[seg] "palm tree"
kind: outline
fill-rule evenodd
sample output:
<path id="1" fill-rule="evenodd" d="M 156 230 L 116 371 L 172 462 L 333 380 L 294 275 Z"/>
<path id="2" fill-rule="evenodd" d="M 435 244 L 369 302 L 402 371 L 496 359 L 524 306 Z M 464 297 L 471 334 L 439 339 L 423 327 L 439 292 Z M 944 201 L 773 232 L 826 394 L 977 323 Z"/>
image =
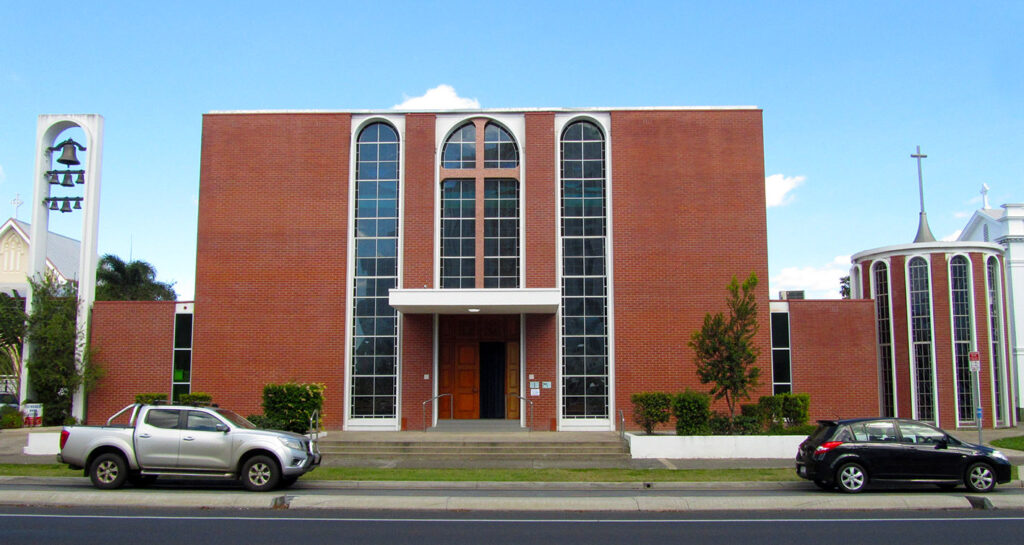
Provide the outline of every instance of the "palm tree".
<path id="1" fill-rule="evenodd" d="M 127 263 L 120 258 L 112 254 L 106 254 L 100 259 L 97 271 L 96 300 L 176 301 L 177 295 L 173 288 L 173 283 L 167 283 L 156 281 L 156 269 L 147 262 L 134 260 Z"/>

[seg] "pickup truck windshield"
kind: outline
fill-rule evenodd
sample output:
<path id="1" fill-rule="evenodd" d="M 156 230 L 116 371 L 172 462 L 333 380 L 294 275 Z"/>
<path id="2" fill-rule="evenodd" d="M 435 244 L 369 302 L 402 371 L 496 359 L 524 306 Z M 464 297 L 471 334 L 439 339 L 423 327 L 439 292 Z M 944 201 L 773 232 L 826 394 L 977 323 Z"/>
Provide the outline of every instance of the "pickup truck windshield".
<path id="1" fill-rule="evenodd" d="M 224 409 L 216 409 L 216 413 L 223 418 L 233 424 L 239 427 L 249 429 L 257 429 L 257 427 L 246 419 L 232 411 Z"/>

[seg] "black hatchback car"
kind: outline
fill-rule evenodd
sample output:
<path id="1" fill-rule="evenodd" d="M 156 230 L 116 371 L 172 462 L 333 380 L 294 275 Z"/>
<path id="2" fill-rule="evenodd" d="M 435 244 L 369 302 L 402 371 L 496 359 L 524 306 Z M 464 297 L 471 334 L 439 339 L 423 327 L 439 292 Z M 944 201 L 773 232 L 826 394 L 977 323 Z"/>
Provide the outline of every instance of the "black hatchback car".
<path id="1" fill-rule="evenodd" d="M 1004 454 L 992 448 L 962 442 L 933 426 L 912 420 L 889 418 L 867 418 L 844 420 L 822 420 L 815 431 L 800 445 L 796 459 L 797 474 L 824 489 L 838 488 L 842 492 L 854 493 L 862 491 L 871 481 L 905 481 L 931 483 L 950 489 L 962 483 L 973 492 L 986 492 L 992 490 L 996 484 L 1010 482 L 1012 466 Z"/>

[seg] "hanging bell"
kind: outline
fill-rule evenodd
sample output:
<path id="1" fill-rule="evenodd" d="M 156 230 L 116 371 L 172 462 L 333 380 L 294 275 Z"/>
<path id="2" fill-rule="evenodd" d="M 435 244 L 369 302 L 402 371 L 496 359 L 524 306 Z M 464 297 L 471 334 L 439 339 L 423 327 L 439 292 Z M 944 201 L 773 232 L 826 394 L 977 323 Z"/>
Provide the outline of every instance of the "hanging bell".
<path id="1" fill-rule="evenodd" d="M 77 184 L 81 185 L 85 183 L 84 174 L 84 170 L 82 170 L 78 172 L 78 176 L 76 182 Z"/>
<path id="2" fill-rule="evenodd" d="M 51 199 L 49 209 L 52 210 L 58 210 L 58 208 L 57 199 Z"/>
<path id="3" fill-rule="evenodd" d="M 67 187 L 74 187 L 74 182 L 70 171 L 64 172 L 63 180 L 60 186 Z"/>
<path id="4" fill-rule="evenodd" d="M 78 197 L 75 201 L 74 209 L 77 210 L 81 210 L 82 208 L 82 199 Z"/>
<path id="5" fill-rule="evenodd" d="M 59 182 L 57 174 L 55 171 L 48 171 L 46 174 L 46 178 L 49 184 L 56 184 Z"/>
<path id="6" fill-rule="evenodd" d="M 63 204 L 60 210 L 63 213 L 67 213 L 72 211 L 72 209 L 70 203 L 68 199 L 64 199 Z"/>
<path id="7" fill-rule="evenodd" d="M 69 139 L 60 145 L 62 153 L 61 157 L 57 159 L 57 162 L 68 166 L 81 164 L 76 155 L 76 148 L 77 144 L 73 140 Z"/>

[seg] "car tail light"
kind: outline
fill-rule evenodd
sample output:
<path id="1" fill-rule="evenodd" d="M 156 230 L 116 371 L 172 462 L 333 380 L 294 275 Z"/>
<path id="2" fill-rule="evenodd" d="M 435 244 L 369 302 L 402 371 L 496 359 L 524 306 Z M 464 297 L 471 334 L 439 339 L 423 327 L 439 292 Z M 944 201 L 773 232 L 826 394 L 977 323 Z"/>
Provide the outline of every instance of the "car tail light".
<path id="1" fill-rule="evenodd" d="M 60 436 L 59 446 L 62 451 L 66 444 L 70 434 L 69 430 L 65 429 L 62 429 Z"/>
<path id="2" fill-rule="evenodd" d="M 816 448 L 814 453 L 817 457 L 817 455 L 822 455 L 839 446 L 844 443 L 841 441 L 829 441 L 823 443 Z"/>

